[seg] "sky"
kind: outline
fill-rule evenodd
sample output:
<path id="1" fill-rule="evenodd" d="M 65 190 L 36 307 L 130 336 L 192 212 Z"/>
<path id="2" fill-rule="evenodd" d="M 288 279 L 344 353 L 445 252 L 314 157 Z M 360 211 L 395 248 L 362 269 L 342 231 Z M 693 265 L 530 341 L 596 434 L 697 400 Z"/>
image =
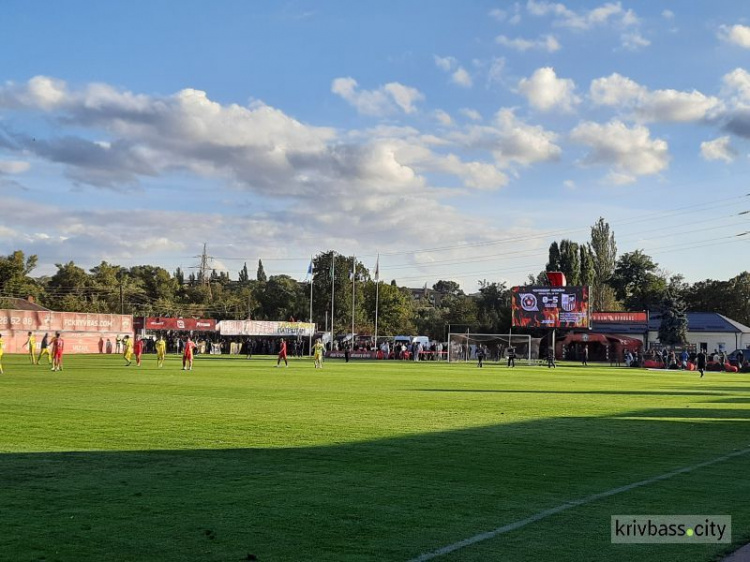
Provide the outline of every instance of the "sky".
<path id="1" fill-rule="evenodd" d="M 476 292 L 480 280 L 518 284 L 544 269 L 552 240 L 589 241 L 591 226 L 602 216 L 613 230 L 619 253 L 644 250 L 666 274 L 682 274 L 688 282 L 732 277 L 748 269 L 750 251 L 750 24 L 744 2 L 586 2 L 326 1 L 252 2 L 142 1 L 116 2 L 3 0 L 0 21 L 0 254 L 20 250 L 40 257 L 35 275 L 55 273 L 55 264 L 72 261 L 88 270 L 103 261 L 128 266 L 147 264 L 192 272 L 206 243 L 213 267 L 235 278 L 245 262 L 253 276 L 260 258 L 267 273 L 304 279 L 311 256 L 330 250 L 354 256 L 373 272 L 378 258 L 381 279 L 412 287 L 431 286 L 439 279 L 456 280 L 467 293 Z"/>

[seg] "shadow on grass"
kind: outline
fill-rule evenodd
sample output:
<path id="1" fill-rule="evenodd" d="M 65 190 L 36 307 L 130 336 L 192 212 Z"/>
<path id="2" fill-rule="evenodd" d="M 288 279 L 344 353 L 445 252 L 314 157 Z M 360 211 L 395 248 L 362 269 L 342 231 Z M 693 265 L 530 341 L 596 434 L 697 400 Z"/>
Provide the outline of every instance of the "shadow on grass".
<path id="1" fill-rule="evenodd" d="M 666 391 L 601 391 L 593 390 L 589 391 L 585 390 L 577 391 L 541 390 L 493 389 L 455 389 L 457 388 L 443 389 L 417 388 L 419 389 L 409 389 L 415 392 L 473 393 L 527 394 L 580 395 L 614 395 L 655 396 L 699 396 L 714 397 L 729 394 L 724 392 L 705 391 L 701 392 L 695 391 L 678 391 L 674 392 Z"/>
<path id="2" fill-rule="evenodd" d="M 718 457 L 748 444 L 746 410 L 699 409 L 688 408 L 631 412 L 615 417 L 550 419 L 407 436 L 368 442 L 304 448 L 0 454 L 0 526 L 0 560 L 73 561 L 118 560 L 201 561 L 404 560 L 573 500 Z M 609 514 L 577 520 L 578 508 L 567 513 L 573 521 L 561 527 L 540 521 L 507 537 L 494 538 L 492 552 L 473 555 L 471 547 L 445 560 L 492 560 L 515 561 L 632 560 L 634 551 L 609 543 Z M 699 486 L 673 492 L 664 482 L 651 485 L 642 504 L 624 494 L 614 497 L 614 513 L 733 513 L 737 522 L 750 520 L 750 508 L 728 476 L 739 470 L 747 473 L 750 462 L 747 456 L 713 467 L 712 478 L 725 473 L 726 492 Z M 696 550 L 661 545 L 636 551 L 641 561 L 704 560 L 719 551 L 715 545 Z M 640 418 L 696 417 L 727 421 L 676 423 Z"/>

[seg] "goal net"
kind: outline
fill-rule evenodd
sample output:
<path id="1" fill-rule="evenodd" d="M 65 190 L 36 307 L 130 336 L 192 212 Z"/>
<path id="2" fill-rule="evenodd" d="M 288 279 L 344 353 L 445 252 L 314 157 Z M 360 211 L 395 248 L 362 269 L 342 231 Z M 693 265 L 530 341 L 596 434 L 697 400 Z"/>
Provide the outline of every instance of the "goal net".
<path id="1" fill-rule="evenodd" d="M 450 333 L 448 341 L 448 361 L 455 362 L 476 360 L 476 353 L 480 347 L 485 351 L 485 361 L 505 361 L 509 353 L 513 352 L 517 360 L 521 361 L 525 359 L 530 365 L 532 360 L 538 358 L 538 339 L 535 354 L 531 336 L 526 334 L 490 334 L 468 333 Z"/>

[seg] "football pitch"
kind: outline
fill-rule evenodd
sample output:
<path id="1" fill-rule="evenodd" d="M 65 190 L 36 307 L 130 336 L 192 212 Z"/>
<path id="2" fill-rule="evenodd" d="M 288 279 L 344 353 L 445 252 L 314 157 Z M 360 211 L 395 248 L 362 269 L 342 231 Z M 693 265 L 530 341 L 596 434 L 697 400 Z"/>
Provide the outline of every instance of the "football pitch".
<path id="1" fill-rule="evenodd" d="M 732 546 L 717 544 L 610 544 L 610 518 L 619 514 L 730 514 L 734 547 L 750 540 L 750 375 L 667 372 L 566 364 L 553 371 L 543 367 L 435 363 L 327 361 L 323 370 L 314 370 L 311 359 L 291 359 L 289 368 L 275 368 L 275 358 L 196 358 L 193 372 L 182 371 L 179 358 L 171 355 L 163 369 L 157 369 L 155 356 L 145 356 L 143 367 L 125 367 L 120 356 L 68 356 L 63 373 L 27 364 L 25 356 L 5 356 L 0 394 L 0 560 L 25 561 L 416 561 L 704 561 L 719 560 Z"/>

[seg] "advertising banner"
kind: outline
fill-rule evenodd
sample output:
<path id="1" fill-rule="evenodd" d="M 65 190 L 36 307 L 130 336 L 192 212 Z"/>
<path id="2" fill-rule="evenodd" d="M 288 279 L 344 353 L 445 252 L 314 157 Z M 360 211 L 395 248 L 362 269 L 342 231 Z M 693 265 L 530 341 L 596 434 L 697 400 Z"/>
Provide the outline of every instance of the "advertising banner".
<path id="1" fill-rule="evenodd" d="M 39 351 L 42 338 L 45 333 L 52 335 L 58 331 L 62 333 L 66 341 L 66 353 L 99 353 L 100 347 L 105 348 L 107 339 L 114 341 L 117 335 L 133 334 L 133 318 L 128 315 L 39 311 L 0 309 L 0 331 L 3 335 L 8 353 L 25 353 L 29 351 L 23 346 L 28 339 L 28 331 L 35 335 L 37 351 Z"/>
<path id="2" fill-rule="evenodd" d="M 253 320 L 223 320 L 218 323 L 218 328 L 221 335 L 262 336 L 288 336 L 292 337 L 301 336 L 308 337 L 314 335 L 315 331 L 315 323 L 297 322 L 263 321 Z"/>
<path id="3" fill-rule="evenodd" d="M 552 287 L 546 286 L 523 286 L 511 288 L 512 325 L 516 327 L 539 328 L 589 328 L 589 288 L 585 286 Z"/>
<path id="4" fill-rule="evenodd" d="M 136 329 L 157 330 L 182 331 L 210 331 L 212 332 L 217 330 L 217 324 L 215 320 L 211 319 L 179 318 L 157 317 L 147 317 L 143 318 L 135 318 Z"/>
<path id="5" fill-rule="evenodd" d="M 625 312 L 617 311 L 615 312 L 591 312 L 591 318 L 592 322 L 604 324 L 608 323 L 623 324 L 639 324 L 648 325 L 648 314 L 646 311 L 630 312 Z"/>

